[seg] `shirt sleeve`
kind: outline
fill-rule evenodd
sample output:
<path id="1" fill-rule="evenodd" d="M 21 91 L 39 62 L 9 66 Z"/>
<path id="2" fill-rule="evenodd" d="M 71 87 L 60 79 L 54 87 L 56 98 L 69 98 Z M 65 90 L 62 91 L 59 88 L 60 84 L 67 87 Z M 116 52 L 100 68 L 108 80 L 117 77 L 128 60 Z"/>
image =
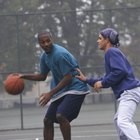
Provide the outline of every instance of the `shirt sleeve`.
<path id="1" fill-rule="evenodd" d="M 105 64 L 107 69 L 111 69 L 109 70 L 109 74 L 107 70 L 106 71 L 107 73 L 106 74 L 102 80 L 102 83 L 103 87 L 107 87 L 105 88 L 109 87 L 114 86 L 114 85 L 119 83 L 127 74 L 127 67 L 125 61 L 125 57 L 120 51 L 116 51 L 110 50 L 105 56 Z"/>
<path id="2" fill-rule="evenodd" d="M 88 78 L 86 81 L 87 84 L 91 86 L 95 86 L 94 85 L 97 81 L 101 81 L 103 79 L 101 78 L 95 78 L 91 77 L 93 78 Z"/>
<path id="3" fill-rule="evenodd" d="M 43 55 L 42 55 L 40 59 L 40 73 L 43 74 L 48 74 L 50 70 L 45 62 L 45 59 Z"/>

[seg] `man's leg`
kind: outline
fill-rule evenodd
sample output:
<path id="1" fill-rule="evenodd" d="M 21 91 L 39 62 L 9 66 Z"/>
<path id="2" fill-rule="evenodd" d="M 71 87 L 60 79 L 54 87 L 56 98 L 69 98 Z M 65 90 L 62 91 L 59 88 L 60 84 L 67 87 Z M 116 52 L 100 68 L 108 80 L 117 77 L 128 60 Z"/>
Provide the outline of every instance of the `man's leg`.
<path id="1" fill-rule="evenodd" d="M 56 101 L 51 103 L 48 109 L 47 108 L 47 112 L 44 119 L 44 133 L 43 131 L 44 135 L 44 140 L 53 140 L 54 138 L 54 122 L 57 122 L 56 117 L 56 113 L 57 107 L 61 102 L 62 99 L 60 99 Z"/>
<path id="2" fill-rule="evenodd" d="M 57 116 L 56 116 L 58 121 L 60 125 L 60 127 L 64 140 L 71 140 L 71 129 L 70 122 L 61 114 L 57 114 Z"/>
<path id="3" fill-rule="evenodd" d="M 80 111 L 82 103 L 83 103 L 85 96 L 86 95 L 66 95 L 63 99 L 63 100 L 58 107 L 56 115 L 57 121 L 59 122 L 61 131 L 63 136 L 64 140 L 71 140 L 71 129 L 70 122 L 77 117 Z"/>
<path id="4" fill-rule="evenodd" d="M 44 140 L 53 140 L 54 136 L 54 126 L 53 122 L 49 119 L 48 118 L 44 118 L 44 131 L 43 132 Z"/>

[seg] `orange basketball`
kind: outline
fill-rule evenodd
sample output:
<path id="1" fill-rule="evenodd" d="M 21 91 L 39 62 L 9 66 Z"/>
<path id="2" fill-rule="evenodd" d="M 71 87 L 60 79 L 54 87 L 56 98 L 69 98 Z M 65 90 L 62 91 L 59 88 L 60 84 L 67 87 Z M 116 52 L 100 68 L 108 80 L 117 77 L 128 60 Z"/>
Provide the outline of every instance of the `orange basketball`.
<path id="1" fill-rule="evenodd" d="M 21 77 L 20 79 L 18 75 L 9 75 L 5 81 L 4 82 L 4 87 L 7 92 L 8 93 L 12 95 L 17 95 L 21 93 L 24 89 L 24 81 Z"/>

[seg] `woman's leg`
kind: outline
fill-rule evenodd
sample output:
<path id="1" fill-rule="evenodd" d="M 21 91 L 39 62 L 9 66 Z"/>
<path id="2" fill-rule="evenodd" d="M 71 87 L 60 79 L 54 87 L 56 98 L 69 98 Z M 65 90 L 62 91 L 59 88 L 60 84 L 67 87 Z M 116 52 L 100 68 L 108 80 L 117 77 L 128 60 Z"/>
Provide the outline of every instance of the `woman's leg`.
<path id="1" fill-rule="evenodd" d="M 133 121 L 133 117 L 136 110 L 137 105 L 138 105 L 134 96 L 135 95 L 127 92 L 126 92 L 121 96 L 120 101 L 120 103 L 119 104 L 117 114 L 118 112 L 117 119 L 117 125 L 120 130 L 122 130 L 119 132 L 121 132 L 126 136 L 128 140 L 140 140 L 140 136 L 137 128 Z"/>

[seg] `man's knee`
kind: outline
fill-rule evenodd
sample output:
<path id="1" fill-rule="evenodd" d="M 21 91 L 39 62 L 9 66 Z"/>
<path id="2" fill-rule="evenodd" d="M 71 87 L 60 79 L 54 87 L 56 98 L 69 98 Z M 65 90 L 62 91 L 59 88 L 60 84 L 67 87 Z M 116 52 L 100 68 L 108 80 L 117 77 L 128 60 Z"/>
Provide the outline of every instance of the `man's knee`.
<path id="1" fill-rule="evenodd" d="M 56 114 L 57 121 L 60 123 L 67 122 L 68 121 L 66 117 L 59 113 L 60 114 Z"/>
<path id="2" fill-rule="evenodd" d="M 48 118 L 45 117 L 43 121 L 44 121 L 44 127 L 51 127 L 53 124 L 52 120 Z"/>

